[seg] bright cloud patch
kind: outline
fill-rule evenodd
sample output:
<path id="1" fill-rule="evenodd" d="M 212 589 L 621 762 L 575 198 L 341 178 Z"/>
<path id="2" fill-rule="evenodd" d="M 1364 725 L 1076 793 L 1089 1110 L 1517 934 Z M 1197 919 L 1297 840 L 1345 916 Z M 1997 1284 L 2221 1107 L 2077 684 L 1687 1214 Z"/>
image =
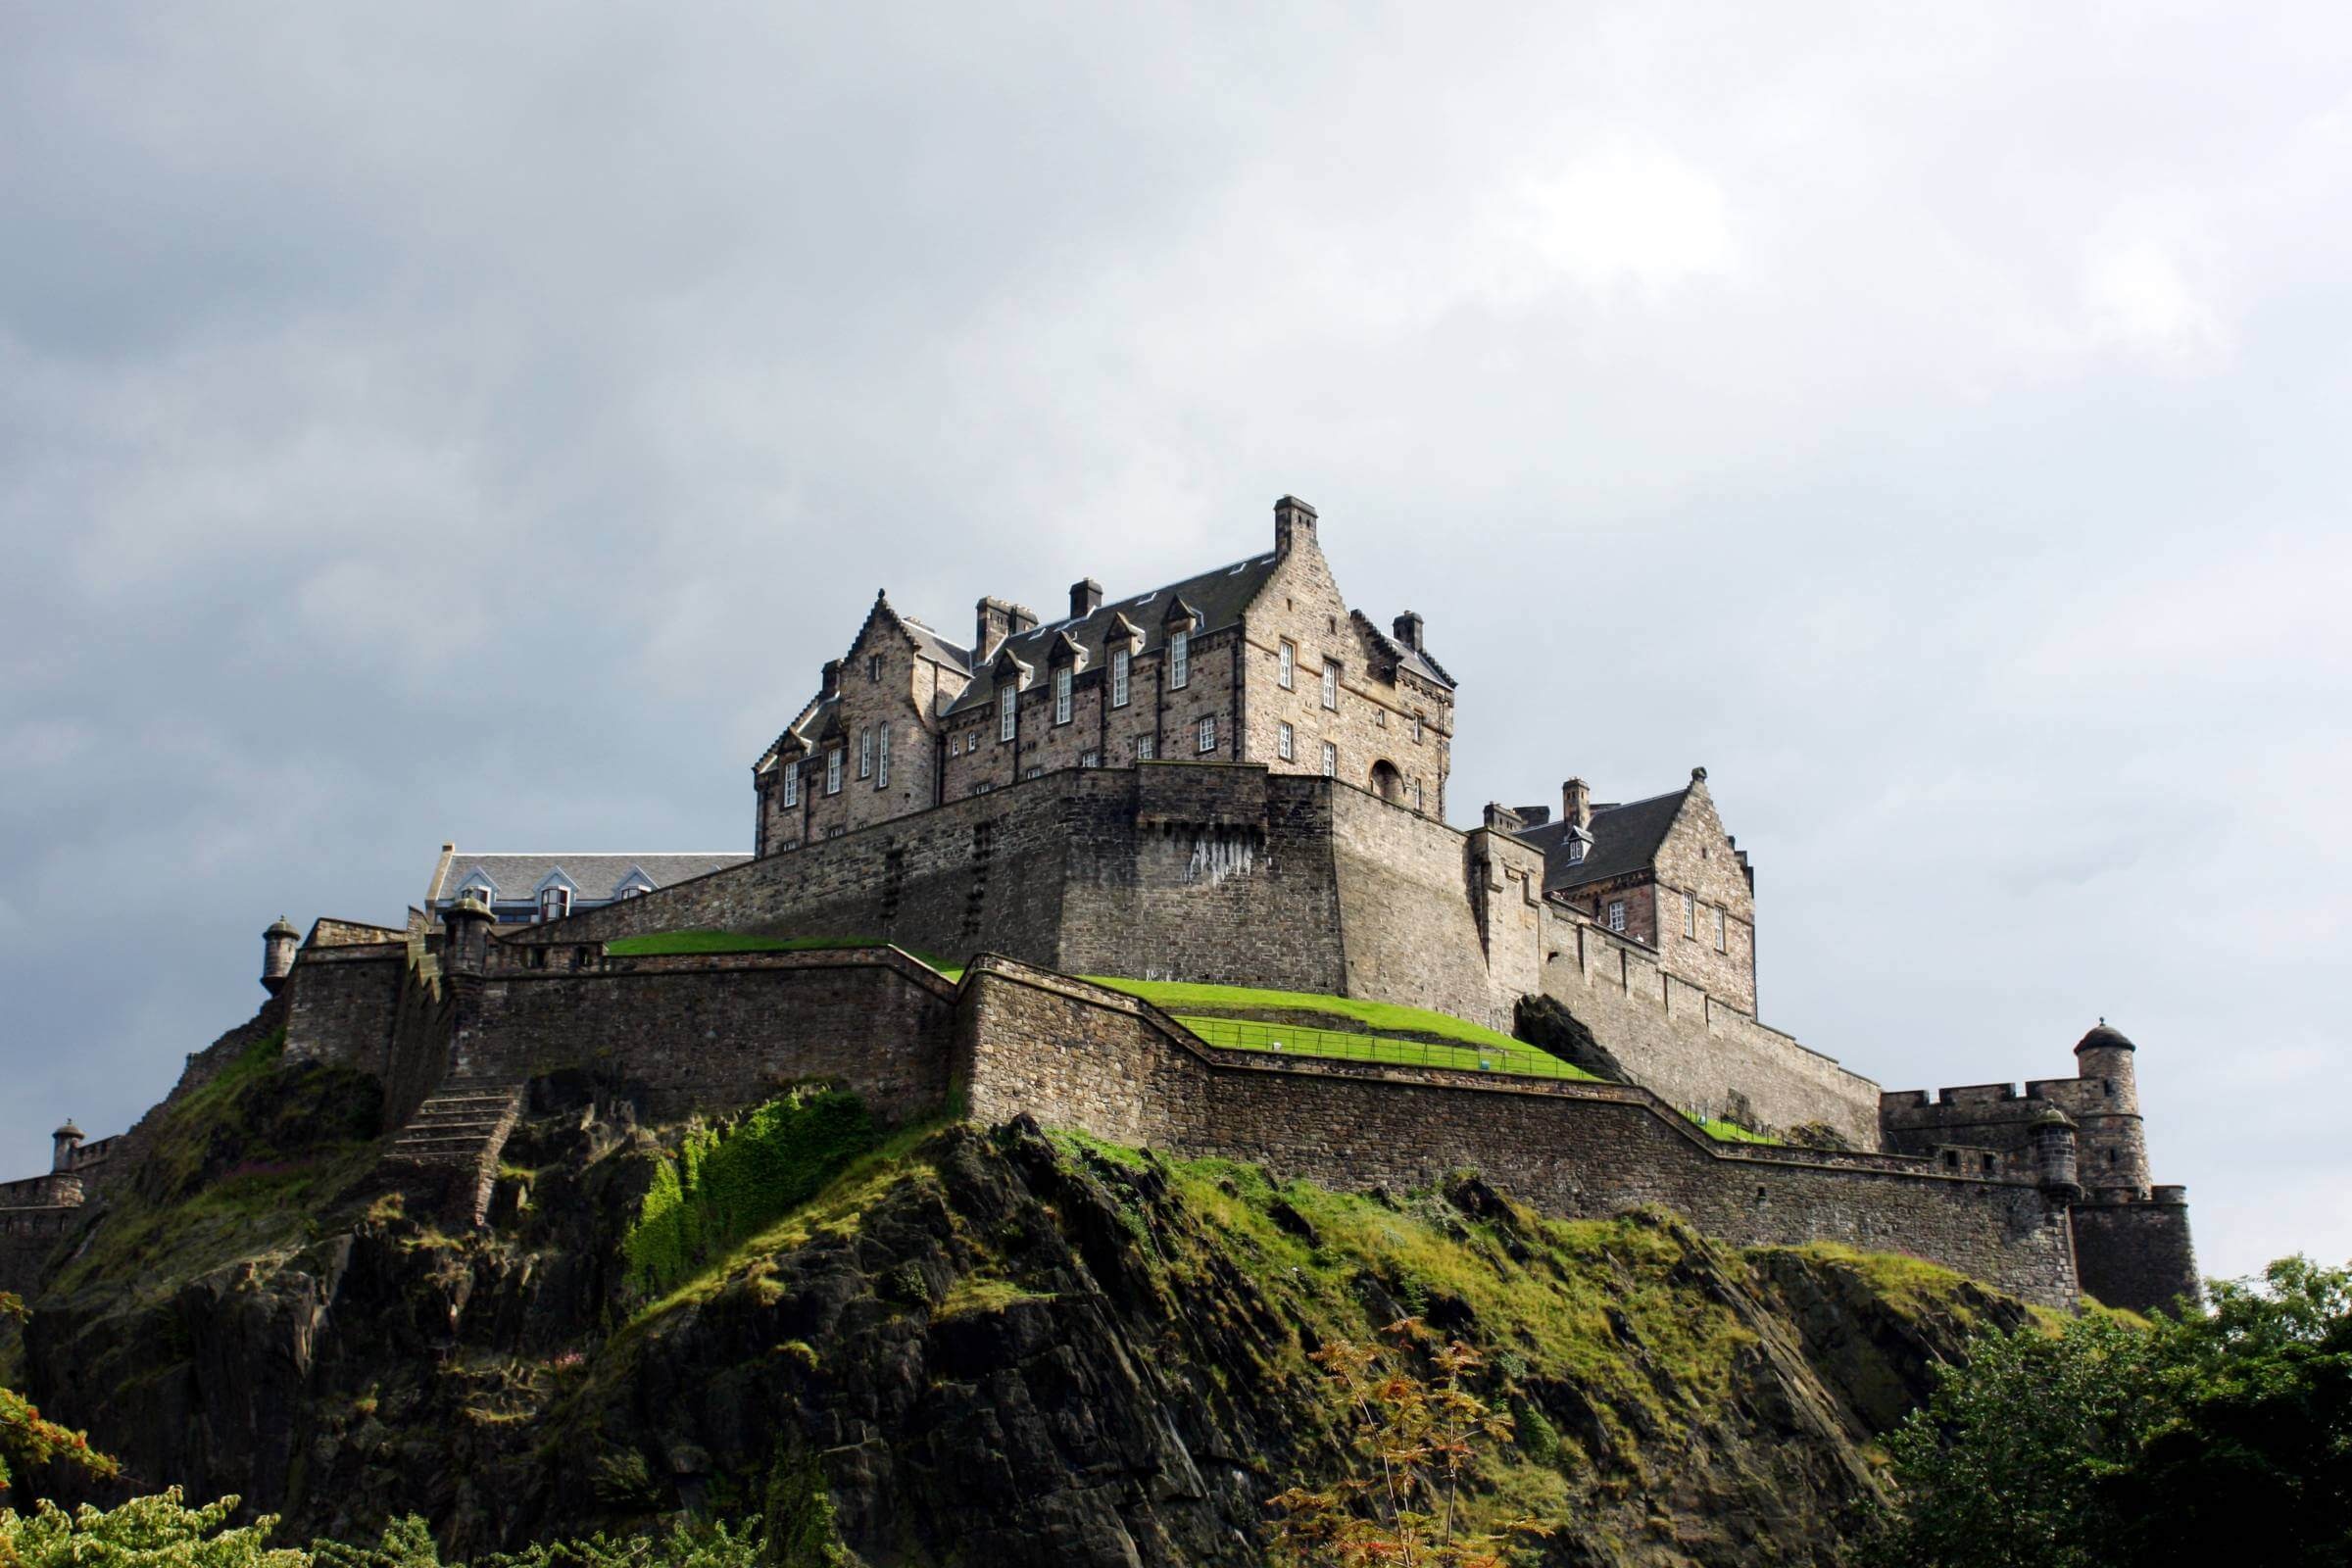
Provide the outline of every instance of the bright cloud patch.
<path id="1" fill-rule="evenodd" d="M 1539 178 L 1521 187 L 1498 225 L 1505 235 L 1492 291 L 1508 299 L 1531 298 L 1563 281 L 1594 294 L 1631 286 L 1652 294 L 1696 277 L 1729 273 L 1735 254 L 1725 196 L 1707 174 L 1660 149 L 1617 143 L 1576 160 L 1557 175 Z"/>
<path id="2" fill-rule="evenodd" d="M 2201 360 L 2227 350 L 2229 335 L 2219 318 L 2189 283 L 2173 258 L 2158 246 L 2142 242 L 2093 252 L 2085 264 L 2082 287 L 2086 306 L 2097 337 L 2146 358 L 2178 364 Z"/>

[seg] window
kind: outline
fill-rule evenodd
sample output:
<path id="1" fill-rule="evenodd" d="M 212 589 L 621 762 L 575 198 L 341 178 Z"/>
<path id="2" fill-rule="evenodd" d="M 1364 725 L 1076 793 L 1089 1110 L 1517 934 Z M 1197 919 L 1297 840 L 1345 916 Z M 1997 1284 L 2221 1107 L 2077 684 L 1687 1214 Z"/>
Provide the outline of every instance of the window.
<path id="1" fill-rule="evenodd" d="M 492 905 L 493 895 L 489 888 L 477 885 L 463 890 L 459 896 L 460 901 L 469 898 L 478 901 L 487 908 Z"/>
<path id="2" fill-rule="evenodd" d="M 1044 770 L 1042 764 L 1036 764 L 1026 768 L 1021 776 L 1025 779 L 1034 779 L 1042 776 Z"/>
<path id="3" fill-rule="evenodd" d="M 1277 728 L 1277 750 L 1279 759 L 1285 760 L 1294 760 L 1295 742 L 1293 726 L 1287 722 L 1280 722 Z"/>
<path id="4" fill-rule="evenodd" d="M 801 846 L 801 840 L 796 838 L 782 841 L 778 847 L 778 853 L 797 851 Z"/>
<path id="5" fill-rule="evenodd" d="M 1168 641 L 1169 684 L 1171 688 L 1183 688 L 1189 684 L 1189 631 L 1179 630 L 1171 633 Z"/>
<path id="6" fill-rule="evenodd" d="M 1072 706 L 1073 672 L 1071 666 L 1065 664 L 1056 668 L 1054 675 L 1054 722 L 1057 725 L 1070 723 L 1072 716 Z"/>
<path id="7" fill-rule="evenodd" d="M 1282 689 L 1294 689 L 1295 683 L 1296 646 L 1287 639 L 1279 642 L 1278 659 L 1278 683 Z"/>
<path id="8" fill-rule="evenodd" d="M 1124 647 L 1113 651 L 1111 659 L 1111 704 L 1114 708 L 1126 706 L 1130 699 L 1130 679 L 1131 652 Z"/>
<path id="9" fill-rule="evenodd" d="M 876 790 L 888 788 L 890 780 L 890 752 L 891 726 L 885 725 L 879 729 L 878 743 Z"/>
<path id="10" fill-rule="evenodd" d="M 1422 782 L 1416 778 L 1413 782 L 1414 808 L 1418 811 L 1422 809 L 1423 804 Z"/>
<path id="11" fill-rule="evenodd" d="M 799 803 L 800 764 L 796 761 L 784 764 L 782 771 L 781 800 L 784 807 L 797 807 Z"/>
<path id="12" fill-rule="evenodd" d="M 1607 926 L 1610 931 L 1621 933 L 1626 930 L 1626 906 L 1623 900 L 1611 900 L 1607 906 Z"/>
<path id="13" fill-rule="evenodd" d="M 1373 710 L 1372 720 L 1375 727 L 1387 727 L 1388 710 L 1376 706 Z"/>
<path id="14" fill-rule="evenodd" d="M 825 837 L 829 839 L 836 839 L 845 835 L 847 830 L 846 825 L 835 825 L 828 828 Z"/>
<path id="15" fill-rule="evenodd" d="M 828 751 L 826 762 L 826 794 L 837 795 L 841 790 L 845 750 L 837 747 Z"/>
<path id="16" fill-rule="evenodd" d="M 1715 948 L 1719 953 L 1728 952 L 1728 925 L 1726 911 L 1718 906 L 1714 911 L 1714 928 Z"/>
<path id="17" fill-rule="evenodd" d="M 950 756 L 954 757 L 961 755 L 962 743 L 962 736 L 960 732 L 951 736 Z"/>
<path id="18" fill-rule="evenodd" d="M 1336 778 L 1338 774 L 1338 755 L 1336 745 L 1329 741 L 1322 743 L 1321 754 L 1322 773 L 1324 777 Z"/>
<path id="19" fill-rule="evenodd" d="M 881 660 L 878 654 L 867 656 L 866 664 L 866 674 L 869 681 L 878 681 L 881 673 Z"/>
<path id="20" fill-rule="evenodd" d="M 1094 768 L 1100 766 L 1100 753 L 1092 749 L 1081 754 L 1079 764 L 1082 768 Z"/>
<path id="21" fill-rule="evenodd" d="M 633 883 L 622 888 L 618 895 L 619 899 L 626 900 L 642 897 L 652 890 L 648 887 Z"/>
<path id="22" fill-rule="evenodd" d="M 993 788 L 993 782 L 984 780 L 976 783 L 973 787 L 972 794 L 977 795 L 983 795 L 990 792 Z"/>
<path id="23" fill-rule="evenodd" d="M 1198 752 L 1204 754 L 1215 752 L 1217 744 L 1215 716 L 1211 715 L 1200 718 L 1198 725 Z"/>
<path id="24" fill-rule="evenodd" d="M 1696 906 L 1694 894 L 1686 892 L 1682 896 L 1686 939 L 1694 939 L 1696 935 Z"/>
<path id="25" fill-rule="evenodd" d="M 1321 706 L 1327 710 L 1336 710 L 1338 706 L 1340 667 L 1337 662 L 1326 660 L 1323 668 L 1321 691 Z"/>
<path id="26" fill-rule="evenodd" d="M 859 758 L 858 776 L 862 779 L 871 776 L 873 771 L 874 746 L 871 729 L 861 728 L 858 735 Z"/>
<path id="27" fill-rule="evenodd" d="M 1423 736 L 1423 717 L 1417 713 L 1411 718 L 1410 729 L 1410 736 L 1413 744 L 1420 744 Z"/>
<path id="28" fill-rule="evenodd" d="M 1155 736 L 1143 736 L 1138 738 L 1135 744 L 1137 761 L 1155 760 Z"/>
<path id="29" fill-rule="evenodd" d="M 1016 731 L 1016 711 L 1017 690 L 1008 685 L 999 692 L 999 742 L 1009 742 L 1014 739 Z"/>
<path id="30" fill-rule="evenodd" d="M 541 921 L 550 921 L 563 918 L 569 913 L 571 903 L 571 890 L 559 886 L 551 886 L 541 891 L 539 898 L 539 913 Z"/>
<path id="31" fill-rule="evenodd" d="M 1579 864 L 1584 860 L 1587 847 L 1583 839 L 1572 835 L 1567 841 L 1567 859 L 1570 864 Z"/>

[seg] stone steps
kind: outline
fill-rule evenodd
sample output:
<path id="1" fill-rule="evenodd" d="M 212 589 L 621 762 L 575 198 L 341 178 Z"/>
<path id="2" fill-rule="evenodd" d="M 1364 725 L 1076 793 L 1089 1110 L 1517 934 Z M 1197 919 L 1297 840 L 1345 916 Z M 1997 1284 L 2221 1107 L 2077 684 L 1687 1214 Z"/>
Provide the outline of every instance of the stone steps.
<path id="1" fill-rule="evenodd" d="M 388 1184 L 418 1197 L 435 1200 L 448 1217 L 476 1227 L 484 1222 L 501 1152 L 523 1107 L 524 1082 L 456 1079 L 428 1098 L 395 1136 L 382 1162 Z"/>

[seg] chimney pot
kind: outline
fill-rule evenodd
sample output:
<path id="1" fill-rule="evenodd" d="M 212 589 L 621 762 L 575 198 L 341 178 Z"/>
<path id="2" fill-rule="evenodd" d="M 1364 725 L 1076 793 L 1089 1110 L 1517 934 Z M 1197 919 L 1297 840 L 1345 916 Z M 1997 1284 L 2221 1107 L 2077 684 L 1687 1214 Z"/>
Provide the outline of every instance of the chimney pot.
<path id="1" fill-rule="evenodd" d="M 1278 554 L 1288 555 L 1296 539 L 1302 537 L 1313 540 L 1318 514 L 1313 507 L 1294 496 L 1285 495 L 1275 503 L 1275 540 Z"/>
<path id="2" fill-rule="evenodd" d="M 1100 582 L 1090 577 L 1073 583 L 1070 588 L 1070 617 L 1076 620 L 1092 613 L 1101 607 L 1103 597 L 1103 588 Z"/>
<path id="3" fill-rule="evenodd" d="M 842 666 L 842 661 L 838 659 L 826 661 L 822 667 L 820 695 L 822 699 L 829 700 L 838 696 Z"/>

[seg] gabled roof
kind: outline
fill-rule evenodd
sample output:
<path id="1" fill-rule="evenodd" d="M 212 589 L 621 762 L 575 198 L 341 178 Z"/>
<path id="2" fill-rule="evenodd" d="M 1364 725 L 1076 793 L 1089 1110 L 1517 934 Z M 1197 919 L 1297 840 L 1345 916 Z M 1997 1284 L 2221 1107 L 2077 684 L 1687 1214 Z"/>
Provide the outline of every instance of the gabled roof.
<path id="1" fill-rule="evenodd" d="M 1387 657 L 1396 662 L 1401 667 L 1449 690 L 1457 685 L 1447 672 L 1425 651 L 1409 647 L 1382 630 L 1359 609 L 1350 612 L 1355 623 Z"/>
<path id="2" fill-rule="evenodd" d="M 1213 632 L 1235 624 L 1272 573 L 1279 557 L 1270 553 L 1218 567 L 1146 593 L 1107 602 L 1085 616 L 1058 620 L 1010 636 L 1000 646 L 1032 669 L 1045 666 L 1054 640 L 1065 634 L 1084 654 L 1087 668 L 1106 662 L 1105 642 L 1130 635 L 1129 628 L 1141 628 L 1146 651 L 1165 645 L 1164 621 L 1173 599 L 1180 599 L 1200 616 L 1196 634 Z M 995 660 L 974 672 L 974 679 L 944 710 L 960 714 L 991 706 L 996 695 Z"/>
<path id="3" fill-rule="evenodd" d="M 970 674 L 972 651 L 950 642 L 928 625 L 910 616 L 900 613 L 898 617 L 902 625 L 914 640 L 921 655 L 961 674 Z"/>
<path id="4" fill-rule="evenodd" d="M 450 861 L 452 872 L 437 898 L 445 903 L 486 876 L 498 901 L 515 903 L 530 900 L 541 887 L 568 882 L 582 899 L 601 901 L 611 899 L 639 873 L 657 889 L 750 860 L 745 854 L 460 853 Z"/>
<path id="5" fill-rule="evenodd" d="M 1636 802 L 1592 807 L 1589 827 L 1592 842 L 1581 862 L 1572 863 L 1567 859 L 1568 824 L 1557 820 L 1524 830 L 1515 836 L 1544 850 L 1546 858 L 1545 891 L 1556 892 L 1619 876 L 1650 866 L 1690 791 L 1686 788 Z"/>

